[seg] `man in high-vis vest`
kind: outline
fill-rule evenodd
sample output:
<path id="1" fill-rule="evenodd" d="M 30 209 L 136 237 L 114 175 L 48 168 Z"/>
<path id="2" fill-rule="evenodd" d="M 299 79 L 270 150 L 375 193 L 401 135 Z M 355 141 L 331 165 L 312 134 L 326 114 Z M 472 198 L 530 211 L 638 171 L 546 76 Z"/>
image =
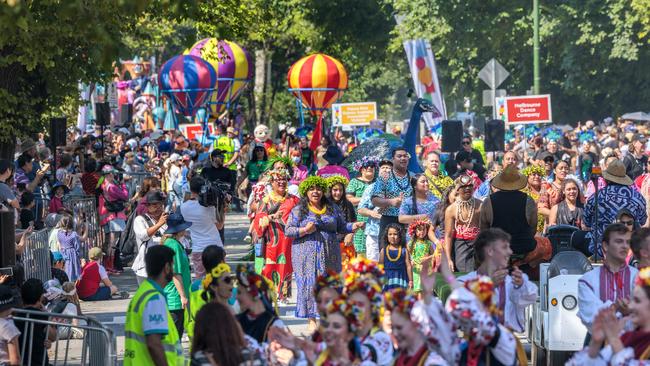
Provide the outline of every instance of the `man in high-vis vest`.
<path id="1" fill-rule="evenodd" d="M 173 262 L 174 252 L 169 247 L 158 245 L 147 249 L 145 256 L 145 264 L 148 277 L 137 290 L 128 307 L 125 328 L 125 343 L 124 366 L 136 365 L 177 366 L 185 365 L 185 361 L 178 333 L 168 310 L 163 289 L 173 279 Z"/>

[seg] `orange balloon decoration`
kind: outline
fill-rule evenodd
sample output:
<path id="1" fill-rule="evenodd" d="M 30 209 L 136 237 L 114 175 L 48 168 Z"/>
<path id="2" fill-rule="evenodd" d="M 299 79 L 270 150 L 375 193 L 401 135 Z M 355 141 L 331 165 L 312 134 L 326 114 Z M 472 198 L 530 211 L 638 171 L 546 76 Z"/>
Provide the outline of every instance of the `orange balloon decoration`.
<path id="1" fill-rule="evenodd" d="M 343 92 L 347 87 L 348 79 L 347 71 L 341 62 L 325 54 L 316 54 L 304 57 L 293 64 L 289 70 L 287 78 L 290 91 L 314 114 L 318 114 L 327 109 L 342 96 Z"/>

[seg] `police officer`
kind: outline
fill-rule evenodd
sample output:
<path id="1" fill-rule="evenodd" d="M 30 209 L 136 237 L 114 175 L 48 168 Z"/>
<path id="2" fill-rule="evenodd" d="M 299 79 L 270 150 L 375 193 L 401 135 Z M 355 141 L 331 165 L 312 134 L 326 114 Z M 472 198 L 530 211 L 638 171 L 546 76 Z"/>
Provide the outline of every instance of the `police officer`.
<path id="1" fill-rule="evenodd" d="M 166 305 L 163 289 L 173 278 L 173 262 L 174 252 L 166 246 L 158 245 L 147 249 L 145 257 L 145 264 L 148 277 L 139 287 L 129 305 L 127 312 L 125 328 L 125 343 L 124 366 L 134 365 L 179 366 L 185 363 L 178 333 Z"/>

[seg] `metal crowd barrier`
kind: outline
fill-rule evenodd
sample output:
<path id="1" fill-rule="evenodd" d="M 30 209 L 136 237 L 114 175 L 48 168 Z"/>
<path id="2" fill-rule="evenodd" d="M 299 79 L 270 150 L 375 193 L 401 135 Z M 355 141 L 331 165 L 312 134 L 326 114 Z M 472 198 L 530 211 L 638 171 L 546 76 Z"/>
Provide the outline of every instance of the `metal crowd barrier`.
<path id="1" fill-rule="evenodd" d="M 25 278 L 36 278 L 44 282 L 45 282 L 52 278 L 50 256 L 48 241 L 50 231 L 47 229 L 43 229 L 32 233 L 27 239 L 24 251 L 22 257 L 22 263 L 25 273 Z"/>
<path id="2" fill-rule="evenodd" d="M 86 242 L 80 247 L 80 258 L 86 258 L 90 248 L 97 246 L 101 248 L 104 240 L 103 231 L 101 227 L 95 197 L 84 195 L 80 196 L 76 195 L 70 195 L 65 198 L 64 204 L 72 213 L 74 225 L 74 230 L 81 234 L 83 225 L 88 230 Z"/>
<path id="3" fill-rule="evenodd" d="M 27 365 L 78 365 L 101 366 L 117 366 L 117 356 L 114 333 L 93 318 L 85 316 L 75 316 L 20 309 L 13 309 L 13 321 L 21 332 L 19 344 L 22 364 Z M 51 343 L 49 349 L 44 348 L 42 355 L 36 355 L 33 350 L 35 341 L 42 339 L 45 334 Z"/>
<path id="4" fill-rule="evenodd" d="M 134 172 L 128 173 L 124 172 L 122 176 L 128 176 L 131 178 L 126 183 L 129 193 L 129 197 L 133 197 L 142 185 L 144 179 L 153 175 L 149 172 Z"/>

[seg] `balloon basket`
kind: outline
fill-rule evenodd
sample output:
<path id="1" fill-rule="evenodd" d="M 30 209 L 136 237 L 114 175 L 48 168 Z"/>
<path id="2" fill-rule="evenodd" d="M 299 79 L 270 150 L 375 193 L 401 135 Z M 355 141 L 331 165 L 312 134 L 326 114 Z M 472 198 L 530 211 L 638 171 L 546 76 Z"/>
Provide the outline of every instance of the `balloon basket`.
<path id="1" fill-rule="evenodd" d="M 337 93 L 335 100 L 338 100 L 345 90 L 346 89 L 330 88 L 290 88 L 287 90 L 294 94 L 298 111 L 300 123 L 300 127 L 304 127 L 304 115 L 305 111 L 309 111 L 312 115 L 321 114 L 331 108 L 329 107 L 312 107 L 315 103 L 316 97 L 321 97 L 322 93 L 333 92 Z M 305 104 L 307 100 L 305 93 L 309 93 L 309 105 Z M 324 99 L 324 95 L 323 97 L 318 99 Z"/>

